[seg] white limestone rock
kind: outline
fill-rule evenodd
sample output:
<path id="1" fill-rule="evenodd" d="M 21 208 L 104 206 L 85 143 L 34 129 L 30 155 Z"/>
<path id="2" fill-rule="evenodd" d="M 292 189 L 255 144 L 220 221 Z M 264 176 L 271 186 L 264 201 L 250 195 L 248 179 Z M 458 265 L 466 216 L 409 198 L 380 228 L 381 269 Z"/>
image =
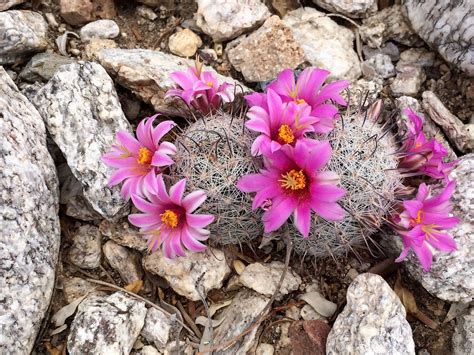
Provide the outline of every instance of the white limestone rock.
<path id="1" fill-rule="evenodd" d="M 144 302 L 137 300 L 126 294 L 117 292 L 109 296 L 103 296 L 89 295 L 79 306 L 77 312 L 71 326 L 67 344 L 67 349 L 70 355 L 94 354 L 107 355 L 116 355 L 129 354 L 144 324 L 145 317 L 147 312 Z"/>
<path id="2" fill-rule="evenodd" d="M 167 344 L 169 340 L 170 336 L 170 332 L 172 328 L 174 320 L 172 318 L 156 308 L 150 307 L 147 312 L 144 325 L 141 331 L 141 335 L 151 343 L 153 343 L 157 349 L 163 351 Z"/>
<path id="3" fill-rule="evenodd" d="M 108 188 L 108 180 L 112 172 L 100 159 L 102 155 L 108 151 L 115 141 L 115 135 L 118 130 L 132 131 L 130 125 L 123 114 L 113 82 L 104 69 L 100 65 L 90 62 L 81 62 L 62 66 L 53 77 L 37 94 L 32 101 L 42 115 L 49 133 L 62 152 L 73 174 L 82 185 L 84 196 L 95 210 L 105 218 L 115 218 L 128 214 L 128 203 L 123 200 L 119 193 L 121 187 L 117 186 Z"/>
<path id="4" fill-rule="evenodd" d="M 374 274 L 366 273 L 360 275 L 352 282 L 347 291 L 347 304 L 342 312 L 338 316 L 328 336 L 326 354 L 330 355 L 345 354 L 363 355 L 368 354 L 415 354 L 415 347 L 410 326 L 406 319 L 406 312 L 399 298 L 383 278 Z"/>
<path id="5" fill-rule="evenodd" d="M 474 308 L 471 308 L 468 313 L 461 316 L 456 319 L 456 324 L 452 340 L 453 348 L 453 355 L 465 355 L 474 353 Z"/>
<path id="6" fill-rule="evenodd" d="M 220 42 L 232 39 L 247 31 L 252 29 L 264 22 L 271 14 L 264 2 L 260 0 L 247 0 L 243 2 L 239 0 L 197 0 L 198 8 L 196 15 L 196 22 L 203 32 L 211 36 L 214 42 Z"/>
<path id="7" fill-rule="evenodd" d="M 192 31 L 188 29 L 184 29 L 177 32 L 170 36 L 168 44 L 171 52 L 176 55 L 183 57 L 193 57 L 195 54 L 198 48 L 202 45 L 202 41 L 200 37 Z"/>
<path id="8" fill-rule="evenodd" d="M 94 38 L 105 39 L 111 39 L 116 37 L 119 35 L 120 31 L 119 27 L 115 21 L 106 19 L 101 19 L 103 20 L 98 20 L 87 24 L 80 29 L 80 37 L 83 42 L 87 42 Z"/>
<path id="9" fill-rule="evenodd" d="M 331 12 L 338 13 L 345 15 L 352 18 L 364 18 L 374 14 L 377 10 L 377 0 L 312 0 L 315 4 Z"/>
<path id="10" fill-rule="evenodd" d="M 425 76 L 424 69 L 418 64 L 408 64 L 401 67 L 397 66 L 398 72 L 395 78 L 390 85 L 393 96 L 397 97 L 404 96 L 417 96 L 421 88 L 421 86 L 426 79 L 426 74 Z"/>
<path id="11" fill-rule="evenodd" d="M 9 10 L 11 11 L 0 12 L 0 65 L 15 63 L 19 59 L 23 59 L 29 54 L 45 50 L 47 46 L 47 24 L 42 15 L 34 11 L 20 10 Z"/>
<path id="12" fill-rule="evenodd" d="M 226 261 L 225 255 L 222 251 L 215 249 L 211 249 L 204 252 L 187 252 L 186 257 L 180 257 L 173 259 L 168 259 L 160 252 L 156 252 L 145 256 L 143 260 L 143 266 L 147 271 L 160 276 L 167 280 L 175 292 L 193 301 L 201 301 L 199 290 L 204 298 L 209 290 L 222 287 L 224 281 L 231 271 Z"/>
<path id="13" fill-rule="evenodd" d="M 43 120 L 35 108 L 19 91 L 4 69 L 0 66 L 0 231 L 0 353 L 5 354 L 12 352 L 30 354 L 43 318 L 47 311 L 54 286 L 55 272 L 60 242 L 60 231 L 58 213 L 59 201 L 58 180 L 54 163 L 46 147 L 46 134 Z"/>
<path id="14" fill-rule="evenodd" d="M 362 63 L 362 71 L 365 77 L 370 79 L 375 77 L 379 76 L 385 79 L 391 77 L 395 75 L 395 68 L 389 56 L 388 55 L 379 53 L 370 58 Z"/>
<path id="15" fill-rule="evenodd" d="M 284 23 L 291 28 L 296 41 L 303 48 L 306 60 L 314 66 L 326 69 L 332 72 L 328 79 L 340 79 L 353 80 L 361 76 L 360 62 L 358 57 L 353 48 L 355 38 L 352 31 L 338 24 L 323 13 L 312 8 L 306 7 L 289 12 L 283 19 Z"/>

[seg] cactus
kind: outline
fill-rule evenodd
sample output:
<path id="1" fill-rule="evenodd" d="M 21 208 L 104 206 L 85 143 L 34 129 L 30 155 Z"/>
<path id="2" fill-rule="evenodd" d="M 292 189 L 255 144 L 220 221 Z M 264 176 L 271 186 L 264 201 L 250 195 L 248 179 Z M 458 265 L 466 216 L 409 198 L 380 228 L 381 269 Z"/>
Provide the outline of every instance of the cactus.
<path id="1" fill-rule="evenodd" d="M 178 179 L 185 177 L 187 181 L 187 188 L 190 192 L 200 188 L 207 192 L 207 198 L 200 209 L 200 213 L 206 213 L 215 215 L 216 219 L 209 227 L 211 234 L 210 240 L 222 245 L 246 243 L 261 235 L 263 231 L 261 220 L 261 212 L 252 210 L 252 196 L 241 192 L 235 186 L 237 180 L 243 175 L 257 172 L 259 168 L 258 160 L 251 156 L 250 149 L 254 137 L 243 125 L 243 119 L 223 112 L 218 112 L 192 123 L 177 139 L 176 144 L 178 151 L 174 158 L 175 162 L 171 170 L 171 177 Z"/>
<path id="2" fill-rule="evenodd" d="M 310 233 L 307 239 L 303 239 L 294 227 L 290 224 L 290 234 L 294 243 L 295 251 L 303 255 L 309 254 L 315 257 L 340 256 L 344 255 L 351 251 L 357 253 L 355 249 L 364 245 L 369 248 L 374 245 L 371 236 L 381 227 L 384 218 L 394 206 L 397 191 L 401 188 L 401 177 L 396 170 L 398 161 L 394 154 L 397 149 L 395 138 L 388 129 L 383 127 L 372 119 L 366 117 L 371 116 L 370 111 L 368 115 L 360 112 L 346 113 L 326 139 L 330 141 L 333 151 L 331 159 L 326 169 L 337 173 L 340 177 L 341 186 L 347 191 L 340 204 L 347 212 L 345 218 L 338 222 L 329 222 L 317 216 L 313 217 Z"/>

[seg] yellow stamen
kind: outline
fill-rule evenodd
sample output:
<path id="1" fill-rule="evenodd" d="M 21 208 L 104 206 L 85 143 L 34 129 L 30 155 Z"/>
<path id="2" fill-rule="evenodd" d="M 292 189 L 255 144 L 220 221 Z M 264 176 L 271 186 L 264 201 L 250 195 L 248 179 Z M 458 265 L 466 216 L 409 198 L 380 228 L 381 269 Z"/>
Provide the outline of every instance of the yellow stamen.
<path id="1" fill-rule="evenodd" d="M 141 147 L 139 150 L 137 161 L 139 164 L 146 165 L 144 164 L 148 165 L 151 164 L 152 158 L 152 153 L 149 149 L 145 147 Z"/>
<path id="2" fill-rule="evenodd" d="M 298 93 L 297 89 L 294 89 L 289 92 L 289 96 L 294 99 L 296 99 Z"/>
<path id="3" fill-rule="evenodd" d="M 178 219 L 178 215 L 174 212 L 170 210 L 165 210 L 160 216 L 163 223 L 169 227 L 173 228 L 177 227 L 179 218 Z"/>
<path id="4" fill-rule="evenodd" d="M 300 98 L 301 99 L 297 99 L 296 102 L 298 104 L 306 103 L 305 100 Z"/>
<path id="5" fill-rule="evenodd" d="M 284 124 L 279 128 L 278 132 L 278 136 L 283 143 L 289 144 L 293 143 L 295 138 L 293 132 L 289 126 L 285 124 Z"/>
<path id="6" fill-rule="evenodd" d="M 421 222 L 423 211 L 421 210 L 420 209 L 417 213 L 417 215 L 415 219 L 412 219 L 410 220 L 411 224 L 415 225 L 416 224 L 420 224 Z"/>
<path id="7" fill-rule="evenodd" d="M 213 82 L 209 81 L 207 82 L 207 86 L 212 87 L 213 87 Z"/>
<path id="8" fill-rule="evenodd" d="M 302 169 L 298 171 L 297 171 L 293 169 L 286 174 L 282 174 L 282 179 L 278 180 L 281 184 L 281 186 L 287 189 L 296 190 L 300 190 L 305 188 L 306 186 L 306 177 Z"/>

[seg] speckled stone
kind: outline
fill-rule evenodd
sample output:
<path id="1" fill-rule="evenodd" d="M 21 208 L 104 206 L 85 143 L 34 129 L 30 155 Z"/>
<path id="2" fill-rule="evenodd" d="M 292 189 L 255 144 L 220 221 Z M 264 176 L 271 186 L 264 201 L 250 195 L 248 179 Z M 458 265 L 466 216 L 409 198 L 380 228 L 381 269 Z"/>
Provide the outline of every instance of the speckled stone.
<path id="1" fill-rule="evenodd" d="M 42 15 L 36 12 L 24 10 L 9 10 L 11 11 L 0 12 L 0 65 L 15 63 L 19 59 L 23 59 L 29 54 L 36 52 L 45 50 L 47 45 L 47 24 Z"/>
<path id="2" fill-rule="evenodd" d="M 141 335 L 151 343 L 155 345 L 157 349 L 164 350 L 168 342 L 173 323 L 173 319 L 174 315 L 171 317 L 167 315 L 161 311 L 152 307 L 148 309 L 143 328 L 141 331 Z"/>
<path id="3" fill-rule="evenodd" d="M 70 355 L 96 354 L 105 355 L 116 355 L 129 354 L 143 326 L 147 310 L 146 311 L 145 303 L 121 292 L 117 292 L 109 296 L 102 297 L 94 295 L 88 296 L 79 306 L 73 322 L 72 321 L 67 343 L 67 348 Z"/>
<path id="4" fill-rule="evenodd" d="M 103 235 L 117 243 L 117 244 L 143 252 L 147 249 L 147 244 L 145 239 L 138 229 L 135 228 L 126 222 L 114 223 L 103 219 L 99 226 L 100 231 Z"/>
<path id="5" fill-rule="evenodd" d="M 104 69 L 98 64 L 90 62 L 80 62 L 62 66 L 53 77 L 38 93 L 32 100 L 45 121 L 49 133 L 62 152 L 73 174 L 82 185 L 84 196 L 95 210 L 105 218 L 119 217 L 128 214 L 128 204 L 119 196 L 120 187 L 116 186 L 112 188 L 108 188 L 108 179 L 112 172 L 100 159 L 103 154 L 107 152 L 115 141 L 115 133 L 119 130 L 131 131 L 130 125 L 123 114 L 113 82 Z"/>
<path id="6" fill-rule="evenodd" d="M 129 249 L 119 245 L 113 241 L 107 241 L 103 247 L 103 253 L 109 264 L 109 265 L 119 273 L 122 279 L 125 284 L 130 284 L 138 280 L 141 280 L 143 276 L 143 272 L 140 264 L 138 256 Z"/>
<path id="7" fill-rule="evenodd" d="M 335 13 L 339 13 L 347 16 L 353 18 L 363 18 L 368 17 L 374 14 L 377 10 L 377 0 L 313 0 L 314 3 L 323 8 L 331 12 Z"/>
<path id="8" fill-rule="evenodd" d="M 30 353 L 44 316 L 48 308 L 53 288 L 60 241 L 60 232 L 58 214 L 58 179 L 53 161 L 46 147 L 46 134 L 43 120 L 34 107 L 19 91 L 4 69 L 0 67 L 0 223 L 1 227 L 0 254 L 0 353 Z"/>
<path id="9" fill-rule="evenodd" d="M 0 0 L 0 11 L 4 11 L 7 10 L 12 7 L 20 4 L 25 2 L 27 0 Z"/>
<path id="10" fill-rule="evenodd" d="M 71 263 L 80 268 L 87 269 L 93 269 L 99 267 L 101 263 L 101 235 L 99 231 L 99 228 L 93 225 L 85 224 L 80 226 L 73 232 L 72 239 L 72 243 L 69 252 L 69 259 Z"/>
<path id="11" fill-rule="evenodd" d="M 39 53 L 32 57 L 28 63 L 23 69 L 20 74 L 20 78 L 27 81 L 31 82 L 40 81 L 48 81 L 62 65 L 73 63 L 75 60 L 71 58 L 60 55 L 53 53 Z"/>
<path id="12" fill-rule="evenodd" d="M 415 354 L 415 347 L 410 326 L 406 319 L 406 312 L 399 298 L 383 278 L 374 274 L 366 273 L 360 275 L 352 282 L 347 291 L 347 304 L 342 312 L 338 316 L 329 334 L 326 347 L 326 354 L 330 355 L 343 354 L 363 355 L 370 354 Z"/>
<path id="13" fill-rule="evenodd" d="M 474 308 L 471 308 L 468 313 L 461 316 L 456 319 L 456 324 L 452 340 L 453 348 L 453 355 L 465 355 L 474 353 Z"/>

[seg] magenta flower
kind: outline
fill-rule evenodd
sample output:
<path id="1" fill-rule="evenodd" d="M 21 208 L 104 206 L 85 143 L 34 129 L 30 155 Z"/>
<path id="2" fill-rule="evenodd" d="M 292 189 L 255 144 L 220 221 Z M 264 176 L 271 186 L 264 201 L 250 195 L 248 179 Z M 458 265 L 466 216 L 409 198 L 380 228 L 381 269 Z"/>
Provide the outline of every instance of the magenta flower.
<path id="1" fill-rule="evenodd" d="M 153 123 L 158 115 L 146 118 L 139 123 L 136 133 L 138 139 L 134 138 L 131 134 L 125 131 L 118 131 L 116 135 L 117 144 L 112 146 L 111 152 L 102 155 L 102 161 L 110 167 L 117 169 L 111 176 L 109 180 L 109 187 L 122 183 L 121 194 L 124 199 L 128 200 L 132 194 L 143 195 L 147 189 L 152 188 L 151 183 L 155 175 L 161 172 L 160 168 L 168 166 L 175 162 L 168 156 L 176 153 L 176 149 L 175 145 L 169 142 L 160 142 L 161 138 L 171 130 L 175 125 L 173 121 L 163 121 L 153 128 Z"/>
<path id="2" fill-rule="evenodd" d="M 234 100 L 233 84 L 227 83 L 219 84 L 216 76 L 213 72 L 207 71 L 202 71 L 202 64 L 197 61 L 194 67 L 189 67 L 186 72 L 180 71 L 173 72 L 170 75 L 173 80 L 180 88 L 171 89 L 166 93 L 165 98 L 177 96 L 182 98 L 188 105 L 206 114 L 219 108 L 222 102 L 230 102 Z"/>
<path id="3" fill-rule="evenodd" d="M 409 176 L 422 175 L 427 175 L 436 179 L 446 179 L 449 173 L 456 163 L 456 161 L 448 163 L 442 161 L 449 154 L 444 146 L 434 138 L 427 140 L 422 130 L 423 123 L 422 118 L 417 115 L 410 109 L 406 109 L 405 112 L 410 120 L 407 124 L 408 129 L 407 138 L 404 143 L 402 149 L 401 157 L 398 168 L 402 172 Z"/>
<path id="4" fill-rule="evenodd" d="M 337 107 L 331 103 L 327 102 L 331 100 L 341 105 L 347 105 L 347 103 L 339 93 L 348 86 L 349 82 L 344 80 L 336 81 L 326 85 L 322 85 L 330 73 L 328 71 L 311 67 L 304 70 L 299 76 L 296 82 L 293 71 L 289 69 L 283 71 L 278 75 L 277 79 L 268 86 L 268 89 L 274 90 L 281 98 L 283 102 L 294 102 L 298 104 L 308 104 L 311 108 L 310 116 L 316 117 L 317 121 L 313 124 L 315 132 L 320 133 L 327 133 L 334 128 L 334 120 L 337 119 L 338 111 Z M 257 93 L 245 96 L 250 106 L 260 106 L 266 109 L 264 102 L 264 98 L 265 94 Z"/>
<path id="5" fill-rule="evenodd" d="M 260 207 L 264 208 L 263 220 L 265 232 L 270 232 L 276 230 L 284 224 L 293 212 L 293 222 L 304 238 L 308 237 L 311 221 L 311 211 L 315 211 L 320 216 L 328 220 L 341 220 L 344 216 L 344 210 L 336 203 L 345 193 L 344 189 L 337 187 L 339 179 L 337 174 L 327 171 L 320 171 L 328 161 L 331 155 L 331 147 L 327 141 L 317 142 L 309 147 L 301 141 L 297 141 L 295 147 L 287 146 L 264 158 L 264 167 L 259 174 L 246 175 L 239 179 L 237 186 L 242 192 L 256 192 L 253 202 L 253 209 Z"/>
<path id="6" fill-rule="evenodd" d="M 310 107 L 306 105 L 298 105 L 294 102 L 282 103 L 281 99 L 273 90 L 269 89 L 265 99 L 265 104 L 268 109 L 268 111 L 259 106 L 254 106 L 249 109 L 247 116 L 249 119 L 244 125 L 249 129 L 261 133 L 254 141 L 251 148 L 252 155 L 258 155 L 262 154 L 267 155 L 279 150 L 283 145 L 287 144 L 294 146 L 297 141 L 303 141 L 310 144 L 316 140 L 303 137 L 305 133 L 315 131 L 312 125 L 316 119 L 310 115 Z"/>
<path id="7" fill-rule="evenodd" d="M 415 199 L 403 202 L 404 210 L 395 220 L 397 232 L 401 235 L 403 242 L 404 248 L 401 254 L 396 260 L 398 262 L 404 260 L 407 256 L 410 250 L 413 249 L 425 271 L 429 271 L 432 263 L 432 255 L 430 247 L 437 249 L 444 252 L 451 252 L 456 250 L 456 245 L 451 235 L 444 231 L 452 228 L 458 223 L 460 218 L 449 216 L 453 206 L 449 200 L 454 192 L 455 186 L 455 182 L 449 182 L 443 191 L 436 196 L 430 197 L 430 189 L 424 183 L 420 185 Z"/>
<path id="8" fill-rule="evenodd" d="M 185 248 L 191 251 L 197 252 L 205 250 L 206 246 L 200 242 L 208 239 L 210 232 L 204 228 L 214 221 L 214 215 L 194 214 L 195 210 L 206 200 L 206 193 L 200 189 L 183 197 L 186 185 L 186 179 L 182 179 L 170 188 L 168 193 L 161 174 L 152 178 L 153 189 L 145 190 L 145 199 L 133 194 L 132 199 L 135 206 L 143 213 L 129 215 L 129 221 L 140 229 L 144 233 L 150 251 L 154 252 L 163 245 L 164 255 L 168 258 L 173 258 L 177 256 L 185 256 Z"/>

